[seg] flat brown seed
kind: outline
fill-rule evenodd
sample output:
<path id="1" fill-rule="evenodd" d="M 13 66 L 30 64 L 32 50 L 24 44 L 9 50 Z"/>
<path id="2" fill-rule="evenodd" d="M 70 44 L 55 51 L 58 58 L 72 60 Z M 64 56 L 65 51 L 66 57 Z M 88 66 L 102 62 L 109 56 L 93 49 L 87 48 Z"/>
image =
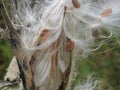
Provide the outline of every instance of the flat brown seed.
<path id="1" fill-rule="evenodd" d="M 102 18 L 109 16 L 112 14 L 112 8 L 108 8 L 106 9 L 105 9 L 101 15 Z"/>
<path id="2" fill-rule="evenodd" d="M 73 50 L 74 46 L 74 42 L 69 39 L 70 40 L 67 40 L 65 48 L 65 50 L 69 52 Z"/>
<path id="3" fill-rule="evenodd" d="M 40 36 L 40 40 L 43 41 L 47 39 L 49 34 L 49 30 L 45 29 L 46 30 L 43 30 Z"/>
<path id="4" fill-rule="evenodd" d="M 41 34 L 35 42 L 34 46 L 35 45 L 39 45 L 41 42 L 42 41 L 43 41 L 47 39 L 49 34 L 49 30 L 45 29 L 44 29 Z"/>
<path id="5" fill-rule="evenodd" d="M 93 29 L 92 32 L 92 36 L 97 37 L 99 37 L 99 33 L 98 30 Z"/>
<path id="6" fill-rule="evenodd" d="M 80 2 L 79 4 L 78 0 L 72 0 L 72 3 L 75 8 L 80 8 Z"/>
<path id="7" fill-rule="evenodd" d="M 80 56 L 83 52 L 84 52 L 81 48 L 79 51 Z"/>

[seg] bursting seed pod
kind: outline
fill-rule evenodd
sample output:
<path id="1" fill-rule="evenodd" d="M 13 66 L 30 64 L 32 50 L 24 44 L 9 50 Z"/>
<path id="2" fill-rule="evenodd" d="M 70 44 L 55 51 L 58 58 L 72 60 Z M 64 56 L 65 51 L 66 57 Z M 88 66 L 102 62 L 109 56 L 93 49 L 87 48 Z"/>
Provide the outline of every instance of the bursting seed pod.
<path id="1" fill-rule="evenodd" d="M 35 86 L 38 90 L 63 90 L 67 87 L 67 83 L 69 83 L 69 77 L 70 73 L 72 70 L 72 64 L 71 64 L 76 55 L 82 56 L 86 56 L 89 53 L 98 49 L 102 45 L 102 41 L 101 43 L 95 43 L 96 38 L 100 38 L 107 39 L 111 37 L 113 35 L 120 35 L 120 9 L 119 11 L 120 4 L 120 0 L 35 0 L 33 4 L 33 0 L 18 0 L 17 4 L 17 8 L 15 8 L 11 11 L 13 16 L 12 15 L 13 20 L 12 22 L 15 28 L 20 28 L 20 37 L 27 55 L 29 59 L 28 62 L 31 66 L 32 73 L 34 78 Z M 100 32 L 102 32 L 102 28 L 104 28 L 110 34 L 106 36 Z M 12 2 L 13 7 L 16 7 L 16 2 Z M 6 78 L 7 78 L 12 74 L 7 74 Z M 96 48 L 91 48 L 94 47 Z"/>

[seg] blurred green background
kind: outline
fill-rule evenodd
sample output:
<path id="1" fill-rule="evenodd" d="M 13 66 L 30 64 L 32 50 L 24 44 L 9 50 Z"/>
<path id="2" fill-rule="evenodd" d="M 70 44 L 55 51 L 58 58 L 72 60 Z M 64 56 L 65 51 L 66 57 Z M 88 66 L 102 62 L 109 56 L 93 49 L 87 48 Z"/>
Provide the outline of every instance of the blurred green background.
<path id="1" fill-rule="evenodd" d="M 74 82 L 74 85 L 77 85 L 80 81 L 84 81 L 92 72 L 96 80 L 97 79 L 101 81 L 100 87 L 101 85 L 101 90 L 120 90 L 120 45 L 116 39 L 117 38 L 112 37 L 110 41 L 102 46 L 100 49 L 95 52 L 91 54 L 86 58 L 79 58 L 81 59 L 77 61 L 77 65 L 76 65 L 78 72 L 76 78 Z M 4 76 L 7 68 L 11 60 L 13 55 L 11 50 L 10 45 L 8 41 L 3 39 L 0 39 L 0 80 L 3 79 Z M 0 27 L 5 28 L 5 24 L 2 18 L 2 10 L 0 9 Z M 1 9 L 1 0 L 0 1 L 0 7 Z M 120 41 L 120 38 L 118 38 L 119 39 Z"/>
<path id="2" fill-rule="evenodd" d="M 111 38 L 111 40 L 100 48 L 100 49 L 91 54 L 86 58 L 84 59 L 78 60 L 77 65 L 77 69 L 78 71 L 77 76 L 74 83 L 75 87 L 80 81 L 82 81 L 86 80 L 89 75 L 93 74 L 93 78 L 99 80 L 100 80 L 101 83 L 100 84 L 101 90 L 120 90 L 120 45 L 115 38 Z"/>
<path id="3" fill-rule="evenodd" d="M 7 41 L 9 40 L 1 39 L 1 35 L 0 37 L 0 80 L 3 79 L 5 73 L 8 66 L 10 62 L 12 57 L 12 53 L 9 42 Z M 5 23 L 2 17 L 2 12 L 3 14 L 2 9 L 2 4 L 1 0 L 0 1 L 0 27 L 5 29 L 6 27 L 5 28 Z M 7 5 L 9 6 L 8 2 Z"/>

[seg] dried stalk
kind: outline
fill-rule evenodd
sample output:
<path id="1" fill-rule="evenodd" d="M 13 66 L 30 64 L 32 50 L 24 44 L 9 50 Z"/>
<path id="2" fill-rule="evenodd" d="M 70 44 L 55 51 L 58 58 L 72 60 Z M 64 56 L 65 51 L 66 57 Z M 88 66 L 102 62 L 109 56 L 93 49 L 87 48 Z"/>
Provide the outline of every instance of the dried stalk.
<path id="1" fill-rule="evenodd" d="M 64 90 L 71 90 L 71 87 L 73 83 L 74 74 L 75 72 L 74 73 L 75 69 L 75 65 L 74 54 L 74 49 L 71 53 L 71 69 L 70 73 L 69 78 L 66 89 Z"/>
<path id="2" fill-rule="evenodd" d="M 2 28 L 0 26 L 0 37 L 3 37 L 4 36 L 4 32 Z"/>
<path id="3" fill-rule="evenodd" d="M 18 80 L 14 81 L 10 82 L 12 81 L 0 81 L 0 90 L 4 88 L 5 87 L 14 86 L 19 84 L 20 82 L 20 80 Z"/>
<path id="4" fill-rule="evenodd" d="M 35 87 L 33 77 L 31 71 L 31 69 L 28 62 L 29 60 L 29 58 L 28 58 L 24 49 L 24 46 L 17 31 L 17 28 L 13 26 L 12 22 L 11 21 L 9 16 L 5 7 L 4 1 L 2 1 L 4 9 L 3 8 L 4 14 L 3 12 L 5 20 L 7 25 L 9 29 L 10 38 L 9 40 L 11 44 L 11 46 L 16 57 L 20 71 L 20 78 L 22 79 L 25 90 L 36 90 L 34 89 Z"/>

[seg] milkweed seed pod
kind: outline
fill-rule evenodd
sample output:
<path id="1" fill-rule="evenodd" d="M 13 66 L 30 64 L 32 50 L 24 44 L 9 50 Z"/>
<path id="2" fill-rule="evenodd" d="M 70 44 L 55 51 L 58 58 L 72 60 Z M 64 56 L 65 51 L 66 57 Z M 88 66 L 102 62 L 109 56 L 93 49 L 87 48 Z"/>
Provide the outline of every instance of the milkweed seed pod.
<path id="1" fill-rule="evenodd" d="M 32 68 L 32 70 L 36 87 L 40 90 L 60 90 L 60 86 L 66 87 L 66 85 L 62 85 L 63 83 L 67 81 L 69 81 L 62 78 L 64 76 L 68 79 L 70 73 L 71 63 L 71 53 L 73 50 L 75 51 L 74 56 L 77 54 L 83 56 L 85 56 L 92 51 L 94 51 L 98 49 L 102 44 L 102 42 L 100 43 L 95 43 L 96 38 L 105 38 L 105 39 L 110 37 L 113 35 L 119 35 L 120 33 L 120 9 L 119 11 L 120 4 L 120 0 L 35 0 L 33 4 L 33 0 L 18 0 L 17 3 L 17 8 L 15 3 L 13 1 L 12 6 L 14 10 L 12 11 L 13 17 L 13 23 L 15 27 L 19 28 L 20 32 L 20 37 L 24 44 L 24 47 L 29 58 L 31 58 L 33 63 Z M 104 29 L 109 33 L 109 35 L 105 36 L 102 32 L 103 28 Z M 97 48 L 91 48 L 95 46 Z M 65 75 L 66 73 L 69 75 Z"/>

